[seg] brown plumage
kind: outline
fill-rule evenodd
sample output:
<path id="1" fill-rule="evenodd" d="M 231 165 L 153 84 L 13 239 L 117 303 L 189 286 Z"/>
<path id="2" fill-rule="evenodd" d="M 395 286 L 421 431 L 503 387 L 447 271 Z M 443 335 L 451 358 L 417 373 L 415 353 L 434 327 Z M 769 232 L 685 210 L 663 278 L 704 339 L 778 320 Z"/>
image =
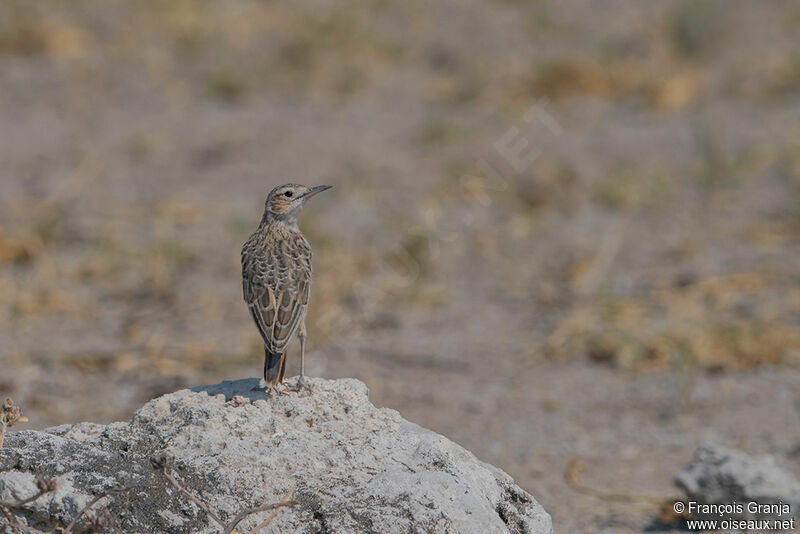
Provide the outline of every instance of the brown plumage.
<path id="1" fill-rule="evenodd" d="M 285 369 L 285 351 L 290 340 L 297 332 L 300 343 L 301 355 L 301 372 L 297 388 L 308 387 L 303 383 L 304 373 L 305 320 L 312 282 L 312 252 L 310 246 L 297 225 L 297 215 L 310 197 L 332 186 L 309 187 L 297 184 L 287 184 L 274 188 L 268 196 L 260 225 L 243 246 L 242 261 L 243 294 L 249 310 L 263 340 L 265 349 L 264 378 L 268 386 L 276 386 L 282 382 Z"/>

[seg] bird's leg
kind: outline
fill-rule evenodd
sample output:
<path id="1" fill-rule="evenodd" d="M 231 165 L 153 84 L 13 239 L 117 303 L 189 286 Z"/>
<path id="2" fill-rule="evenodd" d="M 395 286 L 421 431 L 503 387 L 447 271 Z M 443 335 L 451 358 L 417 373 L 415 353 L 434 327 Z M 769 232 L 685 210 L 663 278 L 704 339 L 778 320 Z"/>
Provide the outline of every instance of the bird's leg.
<path id="1" fill-rule="evenodd" d="M 301 355 L 301 368 L 300 375 L 301 381 L 305 377 L 304 360 L 305 344 L 306 334 L 304 326 L 305 325 L 301 325 L 301 330 L 299 334 L 300 347 Z"/>
<path id="2" fill-rule="evenodd" d="M 301 366 L 300 375 L 295 390 L 299 392 L 303 389 L 307 389 L 310 393 L 313 389 L 306 383 L 305 379 L 304 358 L 306 334 L 307 335 L 304 317 L 299 327 L 298 338 L 300 343 L 301 361 Z"/>

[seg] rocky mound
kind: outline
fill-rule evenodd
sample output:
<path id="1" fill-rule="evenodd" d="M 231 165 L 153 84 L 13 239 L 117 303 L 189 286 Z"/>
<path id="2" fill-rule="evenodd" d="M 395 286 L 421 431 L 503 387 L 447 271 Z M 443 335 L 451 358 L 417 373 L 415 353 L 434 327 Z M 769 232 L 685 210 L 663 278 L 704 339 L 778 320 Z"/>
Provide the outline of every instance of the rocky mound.
<path id="1" fill-rule="evenodd" d="M 552 532 L 550 516 L 503 471 L 477 460 L 473 454 L 443 437 L 403 419 L 396 411 L 376 408 L 369 402 L 367 386 L 357 380 L 311 380 L 314 393 L 271 397 L 258 389 L 257 379 L 247 379 L 175 392 L 150 401 L 127 423 L 66 425 L 45 430 L 10 433 L 0 454 L 0 503 L 11 504 L 12 520 L 44 531 L 67 526 L 77 518 L 71 529 L 97 529 L 114 532 L 246 532 L 264 523 L 264 532 L 485 533 L 505 532 L 547 534 Z M 49 480 L 58 484 L 58 489 L 45 487 Z M 39 491 L 42 496 L 24 504 Z M 283 502 L 284 508 L 268 507 Z"/>

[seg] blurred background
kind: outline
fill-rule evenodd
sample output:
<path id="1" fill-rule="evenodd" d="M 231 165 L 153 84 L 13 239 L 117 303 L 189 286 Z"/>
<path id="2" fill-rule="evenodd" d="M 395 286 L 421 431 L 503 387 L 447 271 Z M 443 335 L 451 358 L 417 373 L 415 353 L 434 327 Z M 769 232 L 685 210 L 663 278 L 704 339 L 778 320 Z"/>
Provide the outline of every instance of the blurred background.
<path id="1" fill-rule="evenodd" d="M 314 376 L 359 378 L 368 384 L 374 402 L 449 437 L 509 473 L 553 514 L 557 532 L 628 532 L 671 527 L 655 505 L 635 499 L 636 495 L 674 496 L 673 478 L 702 440 L 712 436 L 750 453 L 783 452 L 800 468 L 800 172 L 800 5 L 794 2 L 702 1 L 627 2 L 487 0 L 203 1 L 4 1 L 0 5 L 0 396 L 13 396 L 36 429 L 69 422 L 127 420 L 147 399 L 175 389 L 261 374 L 264 353 L 241 296 L 239 248 L 260 219 L 265 195 L 285 181 L 337 186 L 310 202 L 299 223 L 315 250 L 315 281 L 309 316 L 308 371 Z M 578 461 L 584 467 L 580 484 L 633 497 L 613 503 L 578 489 L 566 471 Z M 298 373 L 297 346 L 291 347 L 287 376 Z"/>

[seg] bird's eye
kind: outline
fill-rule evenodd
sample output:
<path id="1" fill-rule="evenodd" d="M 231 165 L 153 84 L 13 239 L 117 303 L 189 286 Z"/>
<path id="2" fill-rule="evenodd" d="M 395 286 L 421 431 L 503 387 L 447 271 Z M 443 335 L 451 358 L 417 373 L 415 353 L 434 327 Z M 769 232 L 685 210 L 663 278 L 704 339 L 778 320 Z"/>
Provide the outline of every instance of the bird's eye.
<path id="1" fill-rule="evenodd" d="M 283 194 L 287 197 L 291 198 L 293 196 L 293 192 L 291 191 L 287 191 Z"/>

